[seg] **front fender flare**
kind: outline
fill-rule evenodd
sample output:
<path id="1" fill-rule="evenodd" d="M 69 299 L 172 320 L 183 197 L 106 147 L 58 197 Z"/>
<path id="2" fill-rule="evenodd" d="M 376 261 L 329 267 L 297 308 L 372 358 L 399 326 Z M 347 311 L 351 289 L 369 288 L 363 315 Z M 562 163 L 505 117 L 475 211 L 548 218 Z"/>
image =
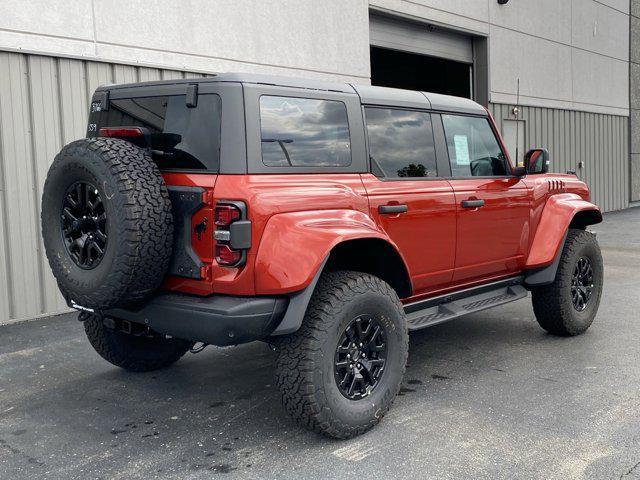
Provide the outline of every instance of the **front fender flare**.
<path id="1" fill-rule="evenodd" d="M 256 258 L 254 270 L 256 293 L 260 295 L 281 295 L 301 291 L 310 284 L 321 266 L 336 245 L 349 240 L 368 238 L 380 239 L 390 243 L 402 259 L 397 247 L 369 216 L 362 212 L 354 210 L 319 210 L 276 214 L 270 218 L 263 232 Z"/>
<path id="2" fill-rule="evenodd" d="M 589 211 L 598 212 L 588 224 L 599 223 L 603 220 L 598 206 L 583 199 L 579 195 L 572 193 L 565 193 L 551 196 L 546 203 L 533 240 L 525 266 L 526 269 L 535 269 L 551 264 L 561 252 L 567 232 L 574 218 L 581 212 Z"/>

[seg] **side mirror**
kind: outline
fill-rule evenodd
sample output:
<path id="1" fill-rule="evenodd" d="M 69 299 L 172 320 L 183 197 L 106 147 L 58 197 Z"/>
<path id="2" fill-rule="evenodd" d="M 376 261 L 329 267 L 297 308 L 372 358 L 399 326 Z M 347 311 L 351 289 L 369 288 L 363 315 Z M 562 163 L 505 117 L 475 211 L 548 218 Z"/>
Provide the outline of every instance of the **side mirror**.
<path id="1" fill-rule="evenodd" d="M 519 177 L 523 177 L 525 176 L 527 172 L 525 167 L 523 166 L 518 166 L 513 168 L 513 172 L 514 176 Z"/>
<path id="2" fill-rule="evenodd" d="M 549 168 L 550 158 L 548 150 L 541 148 L 539 149 L 532 149 L 527 152 L 524 157 L 524 166 L 527 174 L 544 174 L 548 172 Z"/>

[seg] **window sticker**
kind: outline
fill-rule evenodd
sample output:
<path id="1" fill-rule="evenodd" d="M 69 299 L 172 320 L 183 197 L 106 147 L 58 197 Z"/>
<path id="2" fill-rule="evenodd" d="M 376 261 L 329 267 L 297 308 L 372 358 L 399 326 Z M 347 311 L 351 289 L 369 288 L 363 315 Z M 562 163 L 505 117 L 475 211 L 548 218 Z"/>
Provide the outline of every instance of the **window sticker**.
<path id="1" fill-rule="evenodd" d="M 470 165 L 470 157 L 469 153 L 468 140 L 466 135 L 454 135 L 454 141 L 456 156 L 456 163 L 459 165 Z"/>

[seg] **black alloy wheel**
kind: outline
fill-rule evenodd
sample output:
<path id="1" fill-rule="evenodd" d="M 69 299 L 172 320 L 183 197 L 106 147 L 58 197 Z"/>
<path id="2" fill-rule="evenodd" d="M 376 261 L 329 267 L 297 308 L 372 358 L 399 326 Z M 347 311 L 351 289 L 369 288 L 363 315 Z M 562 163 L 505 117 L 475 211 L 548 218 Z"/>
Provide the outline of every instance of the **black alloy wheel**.
<path id="1" fill-rule="evenodd" d="M 536 319 L 542 328 L 551 334 L 563 336 L 572 336 L 582 334 L 590 327 L 596 316 L 603 291 L 604 271 L 603 259 L 595 235 L 591 232 L 579 229 L 569 229 L 554 279 L 552 283 L 532 288 L 532 301 Z"/>
<path id="2" fill-rule="evenodd" d="M 63 201 L 61 216 L 63 240 L 68 253 L 76 265 L 83 269 L 93 269 L 98 265 L 104 256 L 108 240 L 106 223 L 107 219 L 104 205 L 98 189 L 91 183 L 80 181 L 70 186 L 65 195 Z"/>
<path id="3" fill-rule="evenodd" d="M 101 310 L 138 305 L 150 298 L 161 284 L 169 268 L 173 246 L 173 218 L 171 200 L 164 180 L 150 153 L 123 139 L 95 137 L 77 140 L 65 146 L 55 158 L 47 174 L 43 190 L 41 219 L 43 241 L 48 261 L 58 285 L 65 299 L 87 308 Z"/>
<path id="4" fill-rule="evenodd" d="M 588 257 L 583 256 L 578 259 L 575 266 L 571 282 L 571 288 L 572 302 L 573 306 L 579 313 L 586 309 L 592 295 L 592 291 L 594 287 L 593 281 L 594 277 L 592 265 Z"/>
<path id="5" fill-rule="evenodd" d="M 339 390 L 345 397 L 351 400 L 357 400 L 367 397 L 378 385 L 383 374 L 386 360 L 386 337 L 384 328 L 377 319 L 370 315 L 360 315 L 352 320 L 344 330 L 335 353 L 334 368 L 335 379 Z"/>
<path id="6" fill-rule="evenodd" d="M 295 333 L 277 338 L 278 358 L 276 364 L 276 380 L 285 410 L 302 425 L 334 438 L 350 438 L 369 430 L 382 419 L 391 406 L 400 389 L 408 355 L 408 334 L 405 313 L 396 291 L 387 283 L 378 277 L 358 271 L 338 270 L 323 272 L 315 288 L 301 326 Z"/>

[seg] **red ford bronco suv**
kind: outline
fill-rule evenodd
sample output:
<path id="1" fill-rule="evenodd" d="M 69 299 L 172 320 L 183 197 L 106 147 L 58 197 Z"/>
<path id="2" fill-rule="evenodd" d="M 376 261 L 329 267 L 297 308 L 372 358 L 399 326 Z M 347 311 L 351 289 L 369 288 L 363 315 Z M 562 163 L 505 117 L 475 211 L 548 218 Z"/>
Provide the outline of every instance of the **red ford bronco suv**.
<path id="1" fill-rule="evenodd" d="M 489 111 L 470 100 L 429 93 L 280 77 L 224 74 L 205 79 L 156 82 L 102 87 L 92 96 L 87 137 L 66 145 L 53 161 L 44 187 L 42 217 L 44 243 L 51 268 L 69 305 L 79 310 L 89 341 L 99 354 L 114 365 L 134 371 L 151 371 L 175 362 L 198 342 L 221 346 L 263 340 L 277 348 L 277 380 L 285 410 L 305 426 L 334 437 L 348 438 L 366 431 L 383 417 L 399 391 L 407 358 L 409 332 L 532 295 L 534 314 L 543 329 L 558 336 L 584 333 L 595 317 L 602 293 L 603 265 L 596 238 L 585 227 L 603 220 L 598 207 L 590 203 L 588 187 L 573 175 L 548 174 L 549 154 L 544 148 L 527 152 L 524 168 L 513 166 Z"/>

